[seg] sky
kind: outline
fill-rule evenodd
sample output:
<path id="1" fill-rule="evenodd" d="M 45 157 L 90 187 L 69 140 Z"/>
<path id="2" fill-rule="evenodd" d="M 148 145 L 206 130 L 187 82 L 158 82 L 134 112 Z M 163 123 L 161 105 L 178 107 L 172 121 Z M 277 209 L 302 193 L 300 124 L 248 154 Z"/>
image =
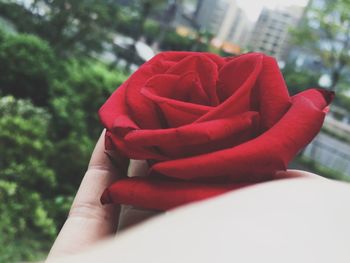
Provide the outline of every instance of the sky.
<path id="1" fill-rule="evenodd" d="M 244 10 L 248 17 L 251 21 L 256 21 L 263 7 L 264 6 L 269 8 L 273 8 L 277 6 L 284 6 L 295 5 L 306 6 L 308 0 L 236 0 L 236 1 L 240 7 Z"/>

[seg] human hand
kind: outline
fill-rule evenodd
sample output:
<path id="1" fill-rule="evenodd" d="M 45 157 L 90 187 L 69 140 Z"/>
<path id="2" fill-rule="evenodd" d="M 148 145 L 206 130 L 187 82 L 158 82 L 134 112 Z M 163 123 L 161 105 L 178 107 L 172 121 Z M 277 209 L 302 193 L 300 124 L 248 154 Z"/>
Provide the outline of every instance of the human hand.
<path id="1" fill-rule="evenodd" d="M 104 143 L 104 137 L 105 131 L 103 131 L 97 143 L 93 152 L 86 172 L 71 208 L 67 219 L 58 236 L 49 254 L 48 259 L 56 258 L 59 256 L 64 256 L 76 253 L 82 249 L 99 241 L 115 233 L 118 221 L 119 210 L 119 206 L 105 206 L 101 205 L 99 198 L 106 187 L 108 186 L 120 176 L 119 172 L 112 164 L 105 152 Z"/>

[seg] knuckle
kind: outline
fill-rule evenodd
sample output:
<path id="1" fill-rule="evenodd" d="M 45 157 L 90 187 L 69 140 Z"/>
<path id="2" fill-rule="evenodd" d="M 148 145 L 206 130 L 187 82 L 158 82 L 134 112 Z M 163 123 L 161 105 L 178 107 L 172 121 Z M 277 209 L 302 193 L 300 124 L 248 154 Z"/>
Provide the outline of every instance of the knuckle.
<path id="1" fill-rule="evenodd" d="M 90 202 L 82 202 L 84 203 L 73 204 L 68 215 L 68 218 L 76 218 L 76 217 L 93 219 L 100 220 L 107 220 L 111 219 L 111 215 L 110 211 L 109 211 L 103 207 L 102 206 L 102 205 Z"/>

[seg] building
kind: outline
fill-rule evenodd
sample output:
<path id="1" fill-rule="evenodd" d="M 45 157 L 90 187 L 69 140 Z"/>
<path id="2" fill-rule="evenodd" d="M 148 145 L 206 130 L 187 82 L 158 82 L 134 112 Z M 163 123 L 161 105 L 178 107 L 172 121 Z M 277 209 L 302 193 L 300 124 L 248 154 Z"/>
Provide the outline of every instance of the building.
<path id="1" fill-rule="evenodd" d="M 209 31 L 214 34 L 218 32 L 223 22 L 225 16 L 230 5 L 230 0 L 219 0 L 215 1 L 211 0 L 198 0 L 196 10 L 194 16 L 194 18 L 200 29 Z"/>
<path id="2" fill-rule="evenodd" d="M 246 45 L 252 26 L 252 25 L 242 9 L 237 4 L 235 0 L 219 0 L 215 1 L 209 0 L 199 0 L 194 15 L 195 20 L 200 29 L 211 32 L 214 36 L 214 41 L 217 45 L 221 45 L 226 42 L 236 44 L 242 47 Z"/>
<path id="3" fill-rule="evenodd" d="M 244 11 L 240 8 L 238 8 L 235 18 L 235 19 L 231 27 L 228 35 L 226 39 L 230 42 L 238 44 L 242 47 L 246 47 L 248 43 L 250 37 L 251 31 L 253 27 L 253 23 L 249 20 Z"/>
<path id="4" fill-rule="evenodd" d="M 304 8 L 299 6 L 291 6 L 283 8 L 275 9 L 270 9 L 264 8 L 261 13 L 255 25 L 250 38 L 249 43 L 250 48 L 254 51 L 259 51 L 274 56 L 281 61 L 285 60 L 288 52 L 289 44 L 288 46 L 289 33 L 289 29 L 293 26 L 297 25 L 303 14 Z"/>
<path id="5" fill-rule="evenodd" d="M 221 22 L 219 27 L 217 31 L 215 31 L 216 33 L 215 38 L 220 41 L 223 42 L 227 41 L 235 22 L 237 22 L 238 14 L 240 10 L 235 1 L 231 1 L 229 2 L 225 2 L 227 3 L 227 7 L 225 10 L 225 12 L 221 18 Z"/>
<path id="6" fill-rule="evenodd" d="M 346 91 L 350 81 L 350 67 L 346 65 L 342 66 L 342 61 L 347 61 L 350 57 L 348 53 L 350 41 L 350 34 L 348 28 L 350 16 L 345 16 L 341 19 L 341 12 L 344 7 L 339 1 L 331 2 L 327 0 L 313 0 L 308 3 L 306 11 L 301 22 L 301 27 L 308 28 L 318 41 L 313 41 L 307 40 L 306 44 L 294 45 L 288 57 L 290 63 L 294 63 L 296 67 L 300 71 L 305 70 L 309 72 L 320 74 L 319 85 L 326 88 L 337 89 L 347 96 L 350 96 L 350 90 Z M 336 71 L 338 75 L 335 85 L 332 76 Z M 327 56 L 321 56 L 329 52 L 333 54 L 334 58 Z M 316 15 L 319 13 L 326 14 L 323 18 Z M 343 55 L 346 55 L 345 60 Z"/>

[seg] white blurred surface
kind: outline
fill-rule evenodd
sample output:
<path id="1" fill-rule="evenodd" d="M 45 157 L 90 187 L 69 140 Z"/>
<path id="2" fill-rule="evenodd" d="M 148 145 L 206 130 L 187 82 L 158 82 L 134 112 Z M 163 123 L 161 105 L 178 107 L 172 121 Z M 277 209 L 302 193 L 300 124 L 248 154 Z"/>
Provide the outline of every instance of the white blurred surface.
<path id="1" fill-rule="evenodd" d="M 125 231 L 118 237 L 88 251 L 83 254 L 69 258 L 65 258 L 62 262 L 120 262 L 126 263 L 131 262 L 202 262 L 294 262 L 329 262 L 346 263 L 350 262 L 350 211 L 349 207 L 350 199 L 350 185 L 334 181 L 304 178 L 280 180 L 249 187 L 206 201 L 180 208 L 154 218 L 145 223 Z"/>

